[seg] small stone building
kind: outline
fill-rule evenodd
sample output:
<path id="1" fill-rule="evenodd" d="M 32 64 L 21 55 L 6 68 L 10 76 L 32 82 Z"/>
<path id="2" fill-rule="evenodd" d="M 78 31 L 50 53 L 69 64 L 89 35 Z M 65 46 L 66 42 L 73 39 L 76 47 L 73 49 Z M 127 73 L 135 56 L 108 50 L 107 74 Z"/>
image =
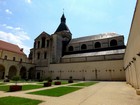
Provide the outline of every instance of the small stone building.
<path id="1" fill-rule="evenodd" d="M 107 33 L 76 38 L 72 38 L 72 34 L 67 25 L 66 24 L 66 19 L 64 15 L 64 13 L 61 18 L 61 20 L 60 24 L 54 33 L 54 34 L 49 35 L 48 33 L 44 32 L 43 32 L 35 39 L 34 43 L 34 47 L 31 49 L 29 57 L 31 61 L 35 64 L 35 78 L 37 79 L 50 77 L 54 79 L 58 77 L 61 79 L 68 79 L 71 75 L 73 79 L 86 80 L 125 80 L 125 73 L 123 67 L 123 61 L 125 49 L 124 41 L 124 37 L 125 36 L 114 33 Z"/>
<path id="2" fill-rule="evenodd" d="M 7 78 L 12 79 L 13 76 L 20 75 L 22 79 L 27 79 L 27 78 L 31 79 L 35 78 L 33 76 L 34 69 L 34 65 L 30 63 L 27 57 L 23 51 L 24 50 L 20 48 L 16 45 L 0 40 L 0 79 L 4 79 L 5 77 L 9 77 Z"/>

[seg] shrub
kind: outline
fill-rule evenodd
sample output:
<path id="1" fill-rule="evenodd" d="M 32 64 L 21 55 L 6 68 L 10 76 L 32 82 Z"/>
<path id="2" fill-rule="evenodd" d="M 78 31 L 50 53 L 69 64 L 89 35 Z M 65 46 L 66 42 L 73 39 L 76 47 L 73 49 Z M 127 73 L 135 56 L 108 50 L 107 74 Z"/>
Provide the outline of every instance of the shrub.
<path id="1" fill-rule="evenodd" d="M 48 77 L 47 80 L 48 82 L 52 82 L 52 78 L 50 77 Z"/>
<path id="2" fill-rule="evenodd" d="M 56 78 L 56 80 L 59 80 L 60 79 L 58 75 Z"/>
<path id="3" fill-rule="evenodd" d="M 14 81 L 15 81 L 15 85 L 17 85 L 17 83 L 20 79 L 20 76 L 15 76 L 11 79 Z"/>
<path id="4" fill-rule="evenodd" d="M 54 82 L 55 85 L 61 85 L 61 82 L 59 81 Z"/>
<path id="5" fill-rule="evenodd" d="M 69 83 L 73 83 L 73 79 L 72 76 L 70 76 L 68 82 Z"/>

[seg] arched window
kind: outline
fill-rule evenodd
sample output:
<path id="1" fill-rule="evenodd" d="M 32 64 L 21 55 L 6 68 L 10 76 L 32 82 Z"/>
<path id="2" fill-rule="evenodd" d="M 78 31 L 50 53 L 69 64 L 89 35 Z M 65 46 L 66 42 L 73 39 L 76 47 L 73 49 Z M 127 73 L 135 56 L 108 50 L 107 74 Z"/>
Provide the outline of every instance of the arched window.
<path id="1" fill-rule="evenodd" d="M 48 58 L 47 57 L 47 52 L 44 52 L 44 59 Z"/>
<path id="2" fill-rule="evenodd" d="M 36 48 L 36 42 L 34 42 L 34 48 Z"/>
<path id="3" fill-rule="evenodd" d="M 42 44 L 41 48 L 45 48 L 45 42 L 46 38 L 44 37 L 42 37 Z"/>
<path id="4" fill-rule="evenodd" d="M 117 41 L 114 39 L 110 41 L 110 46 L 117 46 Z"/>
<path id="5" fill-rule="evenodd" d="M 73 46 L 69 46 L 68 49 L 68 51 L 73 51 Z"/>
<path id="6" fill-rule="evenodd" d="M 101 48 L 101 43 L 100 42 L 96 42 L 94 46 L 96 47 L 94 48 Z"/>
<path id="7" fill-rule="evenodd" d="M 17 60 L 16 59 L 16 57 L 13 57 L 13 61 Z"/>
<path id="8" fill-rule="evenodd" d="M 4 59 L 7 60 L 7 55 L 6 56 L 5 54 Z"/>
<path id="9" fill-rule="evenodd" d="M 40 59 L 40 52 L 38 52 L 37 55 L 37 59 Z"/>
<path id="10" fill-rule="evenodd" d="M 81 49 L 82 50 L 86 50 L 87 48 L 86 44 L 82 44 Z"/>
<path id="11" fill-rule="evenodd" d="M 49 47 L 49 40 L 47 40 L 47 47 Z"/>
<path id="12" fill-rule="evenodd" d="M 40 41 L 38 41 L 38 48 L 40 48 Z"/>

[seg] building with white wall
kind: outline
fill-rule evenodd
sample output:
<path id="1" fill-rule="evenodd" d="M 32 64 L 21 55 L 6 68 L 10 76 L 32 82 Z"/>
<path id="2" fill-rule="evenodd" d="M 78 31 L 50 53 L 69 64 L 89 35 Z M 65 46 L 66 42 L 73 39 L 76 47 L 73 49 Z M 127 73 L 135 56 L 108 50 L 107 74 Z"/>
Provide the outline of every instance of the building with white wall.
<path id="1" fill-rule="evenodd" d="M 140 1 L 138 0 L 137 1 L 137 2 L 133 18 L 131 25 L 131 30 L 130 28 L 129 36 L 127 44 L 127 47 L 125 52 L 124 61 L 124 68 L 126 76 L 126 81 L 136 89 L 137 94 L 140 94 L 140 40 L 139 42 L 140 36 Z"/>

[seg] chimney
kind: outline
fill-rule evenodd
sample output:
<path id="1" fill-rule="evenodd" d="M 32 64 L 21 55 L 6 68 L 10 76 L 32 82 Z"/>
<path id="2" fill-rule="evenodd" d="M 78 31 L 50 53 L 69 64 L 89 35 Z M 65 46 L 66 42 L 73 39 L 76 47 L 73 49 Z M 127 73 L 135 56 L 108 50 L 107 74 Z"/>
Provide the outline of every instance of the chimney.
<path id="1" fill-rule="evenodd" d="M 22 48 L 19 50 L 23 52 L 23 48 Z"/>

